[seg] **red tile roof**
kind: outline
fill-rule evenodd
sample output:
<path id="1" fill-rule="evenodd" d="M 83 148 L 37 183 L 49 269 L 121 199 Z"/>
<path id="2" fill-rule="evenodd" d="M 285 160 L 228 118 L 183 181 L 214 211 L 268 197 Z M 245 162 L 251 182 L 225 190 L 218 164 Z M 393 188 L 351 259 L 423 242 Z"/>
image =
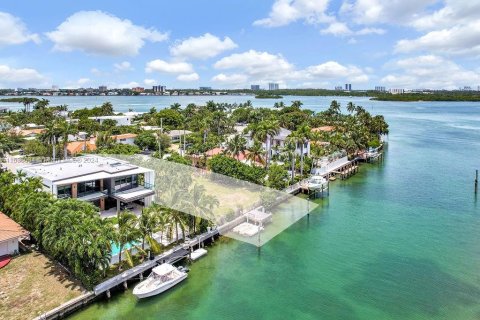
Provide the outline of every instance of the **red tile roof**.
<path id="1" fill-rule="evenodd" d="M 24 229 L 17 223 L 13 220 L 4 214 L 5 213 L 0 212 L 0 242 L 16 238 L 28 236 L 29 232 Z"/>

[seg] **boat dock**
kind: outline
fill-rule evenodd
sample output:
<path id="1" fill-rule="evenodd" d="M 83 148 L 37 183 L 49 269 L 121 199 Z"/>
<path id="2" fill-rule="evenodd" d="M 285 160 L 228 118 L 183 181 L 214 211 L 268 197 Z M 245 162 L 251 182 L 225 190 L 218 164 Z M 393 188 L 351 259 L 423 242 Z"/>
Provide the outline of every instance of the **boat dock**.
<path id="1" fill-rule="evenodd" d="M 96 286 L 93 291 L 97 296 L 105 292 L 109 298 L 110 294 L 110 290 L 118 286 L 123 285 L 125 289 L 128 288 L 128 280 L 134 279 L 138 276 L 142 281 L 143 277 L 143 273 L 150 270 L 159 264 L 166 263 L 172 264 L 188 257 L 193 250 L 195 246 L 201 247 L 205 242 L 210 241 L 219 236 L 218 230 L 211 230 L 191 240 L 187 243 L 179 245 L 157 256 L 150 260 L 144 262 L 139 265 L 127 270 L 120 274 L 115 276 Z"/>

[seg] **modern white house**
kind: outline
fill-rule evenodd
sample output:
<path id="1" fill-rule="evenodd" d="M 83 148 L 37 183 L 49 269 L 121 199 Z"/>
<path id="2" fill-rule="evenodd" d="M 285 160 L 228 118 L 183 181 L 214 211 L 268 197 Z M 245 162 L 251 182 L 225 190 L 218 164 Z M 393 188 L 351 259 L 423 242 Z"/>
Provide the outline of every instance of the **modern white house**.
<path id="1" fill-rule="evenodd" d="M 116 209 L 117 213 L 123 207 L 134 203 L 141 206 L 149 206 L 154 199 L 154 187 L 155 175 L 153 170 L 137 166 L 122 160 L 94 155 L 88 155 L 61 161 L 31 165 L 20 168 L 28 176 L 41 178 L 44 187 L 58 198 L 76 198 L 80 200 L 92 202 L 102 211 Z"/>
<path id="2" fill-rule="evenodd" d="M 13 255 L 19 253 L 19 241 L 23 239 L 29 239 L 29 232 L 24 229 L 17 223 L 13 220 L 4 214 L 5 213 L 0 212 L 0 257 L 6 255 Z"/>
<path id="3" fill-rule="evenodd" d="M 117 125 L 120 126 L 125 126 L 132 125 L 133 120 L 135 116 L 131 115 L 114 115 L 110 116 L 105 116 L 89 117 L 89 119 L 96 121 L 101 124 L 106 120 L 112 120 L 116 121 Z"/>

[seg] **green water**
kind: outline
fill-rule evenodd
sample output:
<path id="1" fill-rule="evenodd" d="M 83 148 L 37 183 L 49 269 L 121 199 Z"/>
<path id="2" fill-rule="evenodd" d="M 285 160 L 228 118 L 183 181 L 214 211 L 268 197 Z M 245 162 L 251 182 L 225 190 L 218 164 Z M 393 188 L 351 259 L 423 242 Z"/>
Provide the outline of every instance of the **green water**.
<path id="1" fill-rule="evenodd" d="M 128 292 L 115 294 L 110 301 L 97 303 L 75 314 L 71 319 L 480 319 L 480 209 L 473 193 L 474 168 L 480 169 L 480 104 L 466 103 L 384 103 L 362 101 L 369 111 L 384 114 L 391 125 L 387 156 L 383 164 L 362 166 L 359 174 L 346 181 L 332 183 L 329 199 L 319 201 L 320 207 L 265 245 L 260 252 L 253 246 L 233 240 L 224 239 L 209 249 L 208 256 L 193 264 L 188 280 L 162 295 L 139 302 Z"/>

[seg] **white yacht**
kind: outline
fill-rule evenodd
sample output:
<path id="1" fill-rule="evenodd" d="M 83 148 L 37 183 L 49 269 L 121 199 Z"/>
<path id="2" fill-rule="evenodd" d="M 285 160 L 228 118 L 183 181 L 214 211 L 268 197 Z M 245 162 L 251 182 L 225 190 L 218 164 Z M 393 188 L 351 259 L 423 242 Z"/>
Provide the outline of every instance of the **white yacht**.
<path id="1" fill-rule="evenodd" d="M 328 188 L 328 181 L 324 177 L 316 175 L 312 175 L 307 181 L 307 186 L 309 189 L 316 190 L 327 190 Z"/>
<path id="2" fill-rule="evenodd" d="M 137 298 L 144 298 L 156 295 L 161 293 L 165 291 L 174 286 L 182 281 L 188 277 L 187 273 L 179 270 L 175 267 L 168 263 L 164 263 L 152 269 L 152 271 L 148 278 L 140 283 L 134 288 L 133 293 Z"/>

